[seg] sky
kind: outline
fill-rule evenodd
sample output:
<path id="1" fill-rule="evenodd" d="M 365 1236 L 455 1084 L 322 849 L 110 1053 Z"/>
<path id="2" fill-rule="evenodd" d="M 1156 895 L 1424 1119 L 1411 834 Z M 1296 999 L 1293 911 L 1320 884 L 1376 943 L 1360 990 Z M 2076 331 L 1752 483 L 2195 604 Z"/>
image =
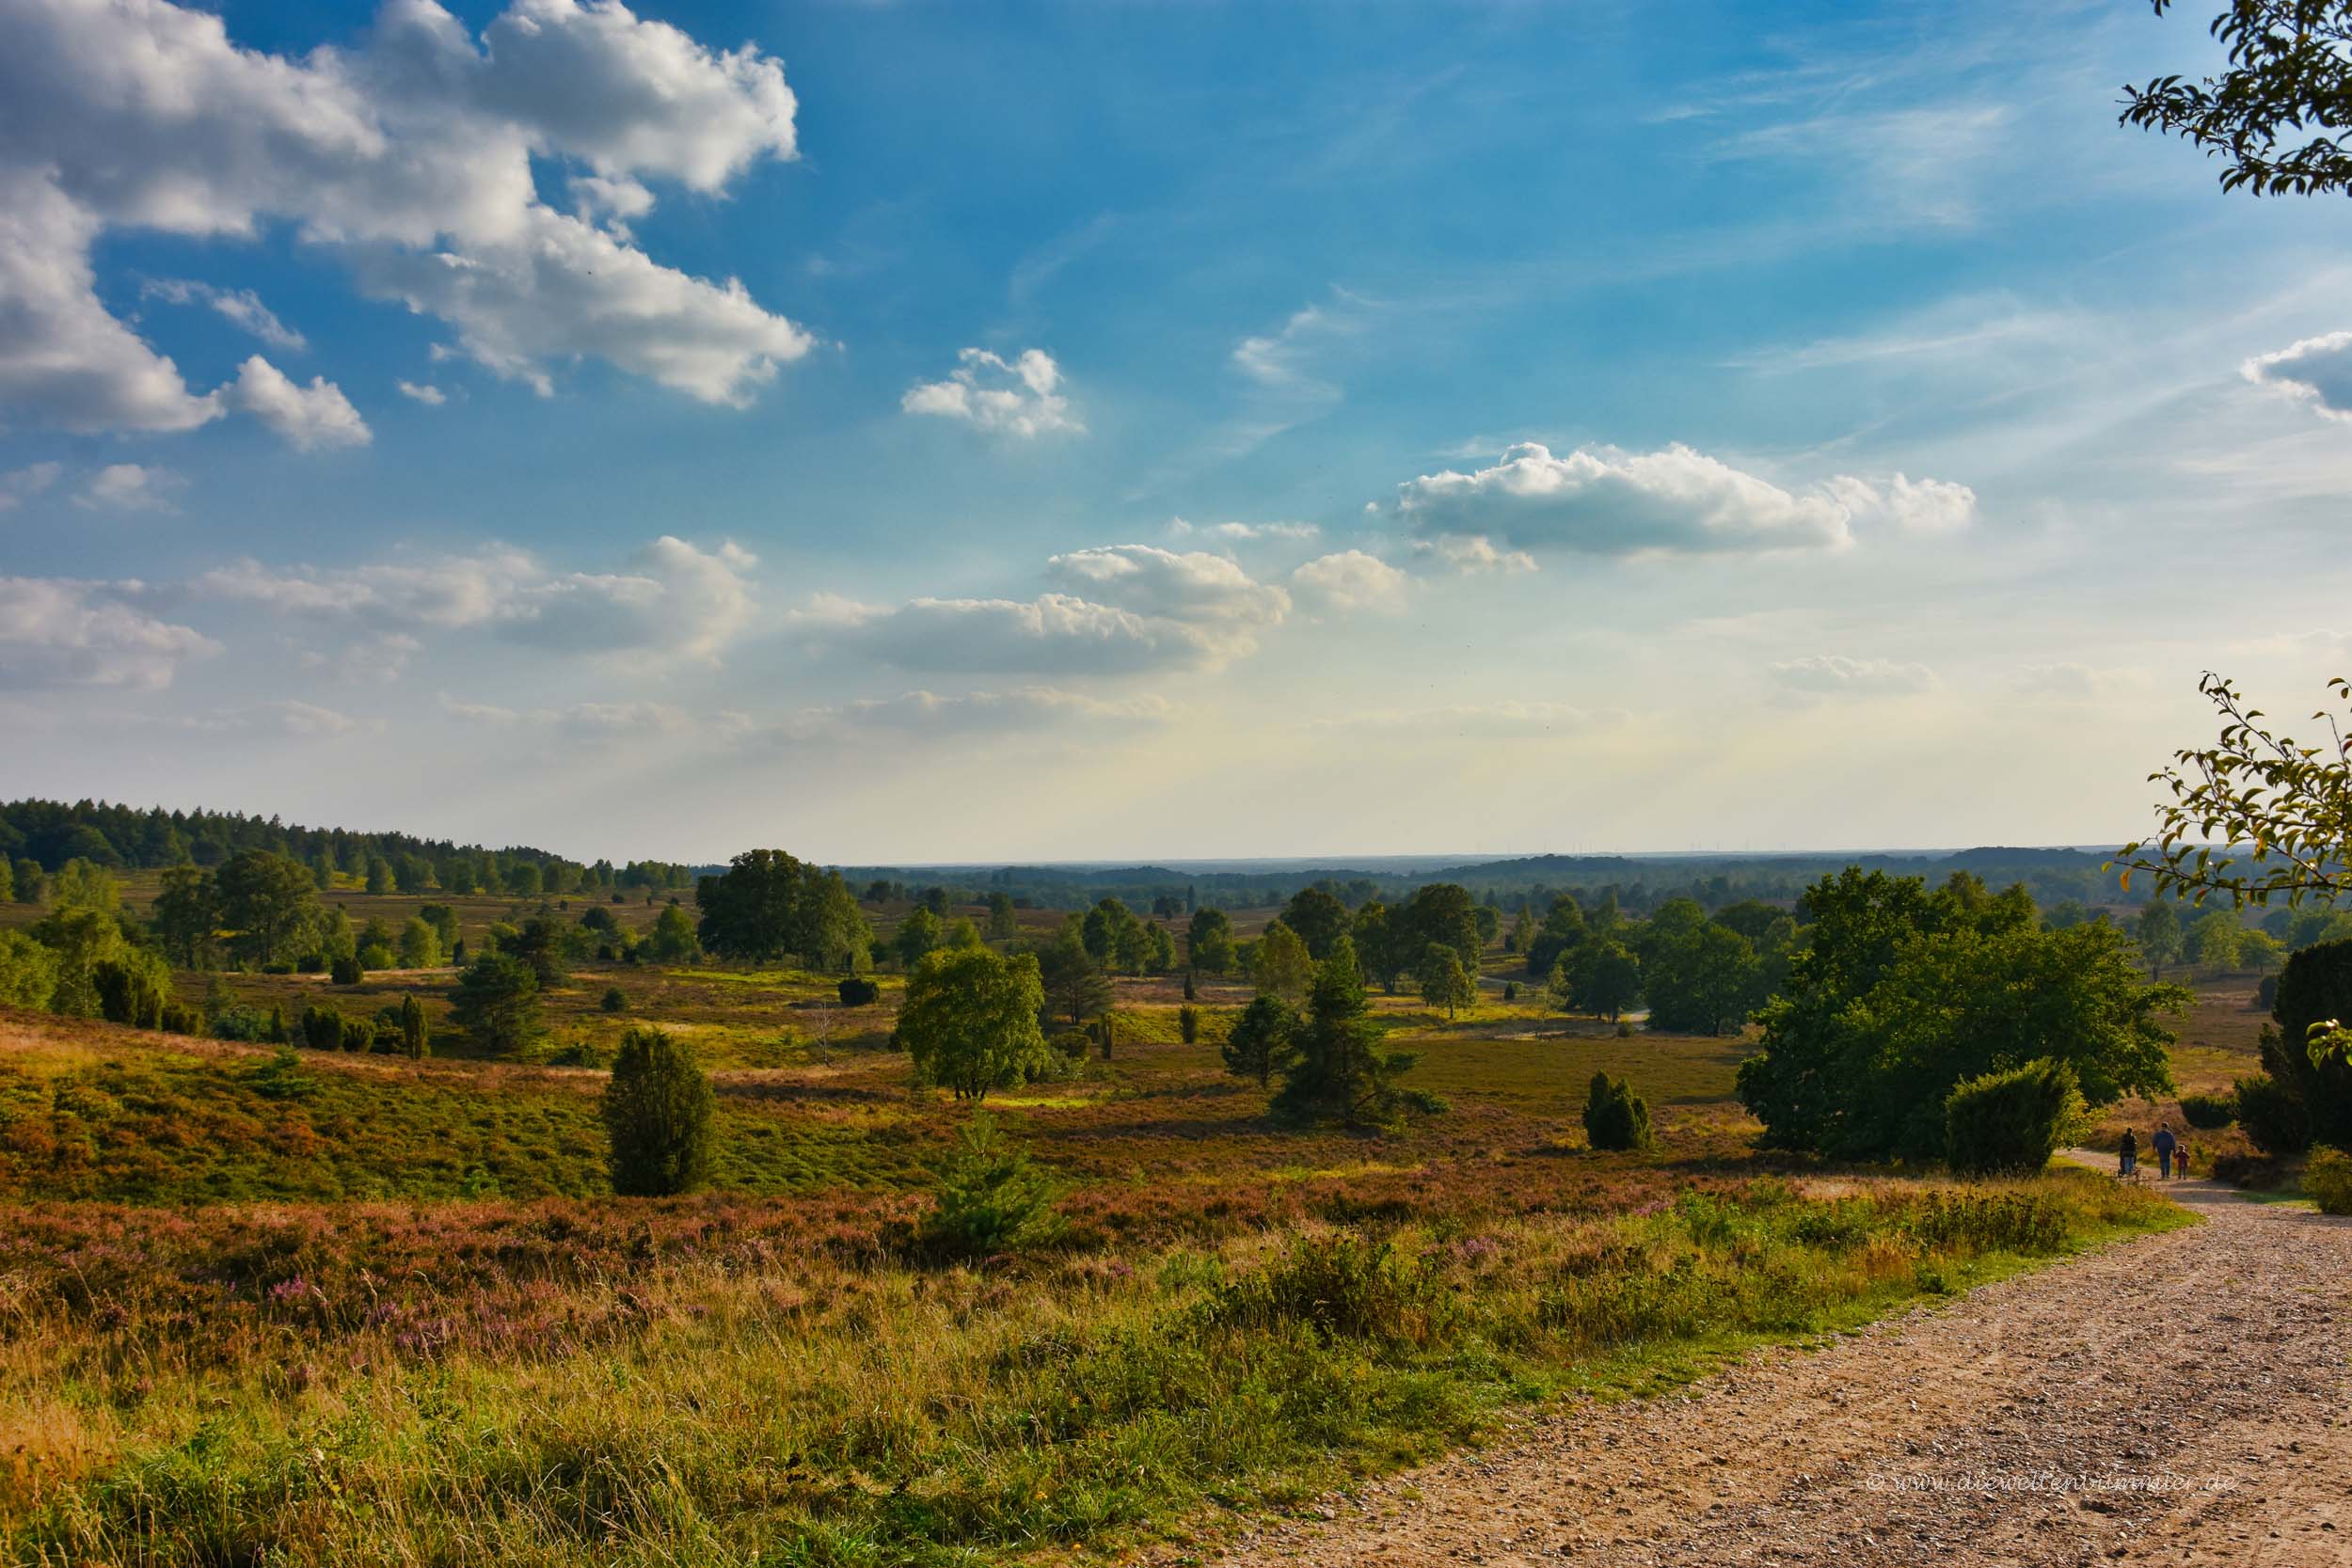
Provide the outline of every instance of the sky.
<path id="1" fill-rule="evenodd" d="M 2221 669 L 2271 712 L 2300 721 L 2344 672 L 2352 480 L 2352 203 L 2226 195 L 2195 150 L 2116 125 L 2122 83 L 2212 66 L 2202 12 L 2134 4 L 1827 5 L 596 4 L 347 6 L 0 0 L 0 792 L 232 809 L 579 855 L 708 861 L 759 844 L 837 863 L 2117 843 L 2150 823 L 2151 770 L 2215 732 L 2196 678 Z"/>

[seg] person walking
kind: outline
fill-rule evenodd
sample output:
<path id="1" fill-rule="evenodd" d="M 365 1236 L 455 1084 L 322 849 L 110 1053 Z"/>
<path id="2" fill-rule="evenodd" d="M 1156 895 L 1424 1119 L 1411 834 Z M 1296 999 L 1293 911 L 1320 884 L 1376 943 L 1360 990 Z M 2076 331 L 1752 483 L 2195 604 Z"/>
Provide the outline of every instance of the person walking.
<path id="1" fill-rule="evenodd" d="M 2178 1142 L 2167 1124 L 2160 1122 L 2151 1142 L 2159 1162 L 2160 1179 L 2169 1180 L 2172 1176 L 2173 1154 Z"/>
<path id="2" fill-rule="evenodd" d="M 2135 1175 L 2137 1152 L 2137 1142 L 2135 1131 L 2127 1128 L 2121 1142 L 2119 1165 L 2119 1177 L 2129 1178 Z"/>

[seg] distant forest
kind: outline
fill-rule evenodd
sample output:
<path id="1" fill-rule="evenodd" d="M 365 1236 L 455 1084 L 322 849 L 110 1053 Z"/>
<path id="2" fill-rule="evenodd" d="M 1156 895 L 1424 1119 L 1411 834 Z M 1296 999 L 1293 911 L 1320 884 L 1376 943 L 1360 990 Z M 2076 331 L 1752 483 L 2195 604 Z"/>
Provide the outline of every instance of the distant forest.
<path id="1" fill-rule="evenodd" d="M 291 856 L 318 870 L 387 882 L 406 894 L 432 888 L 459 893 L 561 894 L 586 887 L 683 889 L 692 886 L 692 867 L 659 862 L 581 863 L 541 849 L 518 846 L 496 849 L 392 832 L 366 832 L 283 824 L 278 818 L 208 811 L 165 811 L 84 800 L 73 803 L 27 799 L 0 805 L 0 856 L 31 860 L 52 873 L 75 858 L 115 869 L 151 869 L 188 863 L 214 867 L 243 850 L 257 849 Z"/>
<path id="2" fill-rule="evenodd" d="M 977 904 L 1001 892 L 1026 908 L 1084 910 L 1109 896 L 1167 914 L 1210 906 L 1234 911 L 1279 908 L 1305 887 L 1321 886 L 1353 907 L 1440 881 L 1458 884 L 1495 908 L 1543 910 L 1563 892 L 1586 900 L 1611 893 L 1629 914 L 1644 914 L 1681 896 L 1712 911 L 1748 899 L 1788 905 L 1809 884 L 1850 864 L 1935 880 L 1966 870 L 1995 888 L 2021 881 L 2043 908 L 2073 901 L 2091 908 L 2143 903 L 2141 890 L 2122 891 L 2103 849 L 1986 847 L 1939 853 L 1669 856 L 1538 856 L 1405 870 L 1347 864 L 1205 870 L 1152 865 L 1105 868 L 1018 865 L 991 869 L 874 865 L 839 867 L 867 901 L 914 900 L 938 888 L 956 903 Z M 379 863 L 398 890 L 531 895 L 594 887 L 684 890 L 719 866 L 652 861 L 582 863 L 528 846 L 493 848 L 405 834 L 306 827 L 245 814 L 28 800 L 0 804 L 0 856 L 29 859 L 53 872 L 74 857 L 123 870 L 217 864 L 242 849 L 260 848 L 293 856 L 316 868 L 365 879 Z"/>

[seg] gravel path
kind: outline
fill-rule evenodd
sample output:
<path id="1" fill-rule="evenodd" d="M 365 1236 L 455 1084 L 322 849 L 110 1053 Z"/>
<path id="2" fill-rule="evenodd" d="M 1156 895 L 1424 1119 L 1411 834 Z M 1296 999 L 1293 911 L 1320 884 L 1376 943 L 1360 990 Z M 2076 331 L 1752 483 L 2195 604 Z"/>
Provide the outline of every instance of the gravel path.
<path id="1" fill-rule="evenodd" d="M 1946 1560 L 1957 1568 L 2116 1562 L 2306 1568 L 2352 1563 L 2352 1221 L 2246 1200 L 2201 1180 L 2169 1187 L 2208 1223 L 2127 1243 L 1888 1322 L 1815 1352 L 1764 1352 L 1675 1396 L 1578 1410 L 1542 1420 L 1509 1448 L 1459 1456 L 1235 1542 L 1216 1556 L 1227 1560 L 1373 1568 L 1466 1563 L 1703 1568 L 1777 1564 L 1886 1568 Z"/>

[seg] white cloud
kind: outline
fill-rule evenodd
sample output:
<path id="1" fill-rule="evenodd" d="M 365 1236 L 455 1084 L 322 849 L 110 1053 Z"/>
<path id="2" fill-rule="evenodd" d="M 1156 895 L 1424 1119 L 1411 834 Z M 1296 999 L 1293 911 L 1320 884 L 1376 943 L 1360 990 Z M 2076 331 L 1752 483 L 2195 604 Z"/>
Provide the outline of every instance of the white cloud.
<path id="1" fill-rule="evenodd" d="M 1842 656 L 1814 656 L 1771 665 L 1767 672 L 1772 680 L 1793 690 L 1811 694 L 1868 696 L 1914 694 L 1934 689 L 1937 683 L 1933 673 L 1924 665 L 1880 659 L 1859 660 Z"/>
<path id="2" fill-rule="evenodd" d="M 63 471 L 63 464 L 48 460 L 0 474 L 0 513 L 14 508 L 24 500 L 50 489 Z"/>
<path id="3" fill-rule="evenodd" d="M 665 534 L 634 554 L 622 573 L 553 573 L 525 552 L 496 545 L 469 554 L 332 569 L 301 566 L 275 570 L 249 560 L 203 573 L 191 585 L 201 594 L 309 618 L 358 621 L 383 630 L 487 628 L 514 641 L 580 651 L 639 651 L 708 661 L 748 626 L 757 610 L 748 575 L 756 558 L 730 543 L 710 551 Z"/>
<path id="4" fill-rule="evenodd" d="M 1467 474 L 1450 470 L 1400 484 L 1397 508 L 1410 526 L 1428 535 L 1486 535 L 1526 548 L 1553 547 L 1593 554 L 1615 555 L 1658 551 L 1691 552 L 1840 547 L 1851 541 L 1849 508 L 1828 496 L 1799 496 L 1681 445 L 1644 455 L 1600 447 L 1556 457 L 1541 444 L 1524 443 L 1508 449 L 1496 466 Z"/>
<path id="5" fill-rule="evenodd" d="M 2280 351 L 2249 358 L 2241 365 L 2241 372 L 2248 382 L 2272 387 L 2287 395 L 2309 404 L 2316 413 L 2330 420 L 2352 420 L 2352 331 L 2343 331 L 2302 340 Z"/>
<path id="6" fill-rule="evenodd" d="M 1977 499 L 1973 489 L 1964 484 L 1925 478 L 1914 481 L 1899 471 L 1882 485 L 1851 476 L 1836 476 L 1823 483 L 1822 489 L 1846 508 L 1851 517 L 1859 522 L 1885 521 L 1903 533 L 1921 537 L 1953 533 L 1968 527 L 1975 520 Z"/>
<path id="7" fill-rule="evenodd" d="M 1290 609 L 1289 595 L 1281 587 L 1257 582 L 1229 557 L 1196 551 L 1177 553 L 1142 544 L 1092 547 L 1050 558 L 1047 573 L 1080 595 L 1140 613 L 1182 620 L 1210 619 L 1254 623 L 1280 622 Z"/>
<path id="8" fill-rule="evenodd" d="M 74 505 L 85 509 L 129 512 L 174 510 L 170 496 L 184 486 L 184 479 L 170 470 L 152 466 L 124 463 L 105 466 L 91 476 L 74 498 Z"/>
<path id="9" fill-rule="evenodd" d="M 423 0 L 393 0 L 360 44 L 282 57 L 235 46 L 219 16 L 154 0 L 123 0 L 105 8 L 62 0 L 26 0 L 0 12 L 0 399 L 41 421 L 73 431 L 184 431 L 225 411 L 221 398 L 191 392 L 177 370 L 99 301 L 90 246 L 106 229 L 150 229 L 189 237 L 250 236 L 274 220 L 351 261 L 362 289 L 451 322 L 465 351 L 501 374 L 545 385 L 548 363 L 591 354 L 707 402 L 737 404 L 813 344 L 806 332 L 754 304 L 738 282 L 708 282 L 660 265 L 620 235 L 539 200 L 533 158 L 584 164 L 591 212 L 643 213 L 641 175 L 716 195 L 755 161 L 795 157 L 794 100 L 778 63 L 751 47 L 714 53 L 671 25 L 640 19 L 617 1 L 517 0 L 476 40 L 451 14 Z"/>
<path id="10" fill-rule="evenodd" d="M 135 581 L 112 583 L 56 578 L 0 578 L 0 688 L 95 687 L 157 689 L 168 687 L 183 661 L 217 653 L 219 645 L 188 626 L 163 622 L 135 606 L 143 587 Z"/>
<path id="11" fill-rule="evenodd" d="M 1275 522 L 1256 524 L 1232 521 L 1212 525 L 1196 525 L 1178 515 L 1170 520 L 1168 531 L 1170 537 L 1184 538 L 1197 533 L 1204 533 L 1219 539 L 1236 542 L 1284 541 L 1306 541 L 1317 537 L 1321 531 L 1316 524 L 1302 522 Z"/>
<path id="12" fill-rule="evenodd" d="M 175 305 L 206 305 L 250 335 L 288 352 L 302 352 L 308 347 L 304 335 L 282 323 L 251 290 L 230 291 L 190 279 L 151 280 L 142 287 L 141 298 L 159 298 Z"/>
<path id="13" fill-rule="evenodd" d="M 373 440 L 370 429 L 338 387 L 316 375 L 307 388 L 300 387 L 257 354 L 244 361 L 237 379 L 224 389 L 230 406 L 250 414 L 301 451 L 311 451 L 323 447 L 363 446 Z"/>
<path id="14" fill-rule="evenodd" d="M 693 716 L 671 705 L 647 701 L 606 703 L 593 702 L 524 709 L 464 700 L 440 692 L 437 703 L 445 715 L 460 721 L 504 727 L 524 723 L 548 728 L 580 740 L 614 740 L 687 733 L 697 727 Z"/>
<path id="15" fill-rule="evenodd" d="M 1536 560 L 1524 550 L 1501 551 L 1486 536 L 1444 534 L 1430 540 L 1417 541 L 1413 547 L 1416 554 L 1435 557 L 1465 576 L 1498 571 L 1514 574 L 1538 571 Z"/>
<path id="16" fill-rule="evenodd" d="M 958 419 L 988 431 L 1025 439 L 1053 432 L 1082 433 L 1085 427 L 1071 415 L 1067 399 L 1057 391 L 1063 377 L 1054 358 L 1036 347 L 1023 351 L 1011 363 L 987 350 L 970 346 L 960 351 L 960 366 L 944 381 L 916 384 L 902 396 L 901 406 L 906 413 Z"/>
<path id="17" fill-rule="evenodd" d="M 1530 736 L 1582 734 L 1603 725 L 1620 723 L 1627 717 L 1623 710 L 1594 711 L 1565 703 L 1508 701 L 1406 710 L 1374 710 L 1313 721 L 1316 727 L 1410 730 L 1419 734 L 1486 736 Z"/>
<path id="18" fill-rule="evenodd" d="M 1049 594 L 1032 601 L 921 598 L 862 621 L 847 631 L 850 644 L 901 669 L 955 673 L 1074 673 L 1120 674 L 1216 664 L 1237 649 L 1233 640 L 1184 623 L 1151 617 L 1065 594 Z"/>
<path id="19" fill-rule="evenodd" d="M 1175 715 L 1174 705 L 1154 693 L 1108 700 L 1049 686 L 1027 686 L 1002 691 L 983 690 L 946 696 L 918 689 L 890 699 L 864 700 L 798 715 L 792 727 L 801 733 L 834 727 L 938 732 L 990 731 L 1035 727 L 1071 721 L 1141 724 L 1162 722 Z"/>
<path id="20" fill-rule="evenodd" d="M 428 406 L 439 406 L 447 403 L 446 395 L 437 386 L 412 382 L 405 379 L 396 380 L 396 388 L 401 394 L 414 401 Z"/>
<path id="21" fill-rule="evenodd" d="M 1291 576 L 1291 587 L 1308 607 L 1327 611 L 1359 610 L 1392 610 L 1403 609 L 1407 579 L 1406 574 L 1367 552 L 1354 549 L 1324 555 L 1298 566 Z"/>

